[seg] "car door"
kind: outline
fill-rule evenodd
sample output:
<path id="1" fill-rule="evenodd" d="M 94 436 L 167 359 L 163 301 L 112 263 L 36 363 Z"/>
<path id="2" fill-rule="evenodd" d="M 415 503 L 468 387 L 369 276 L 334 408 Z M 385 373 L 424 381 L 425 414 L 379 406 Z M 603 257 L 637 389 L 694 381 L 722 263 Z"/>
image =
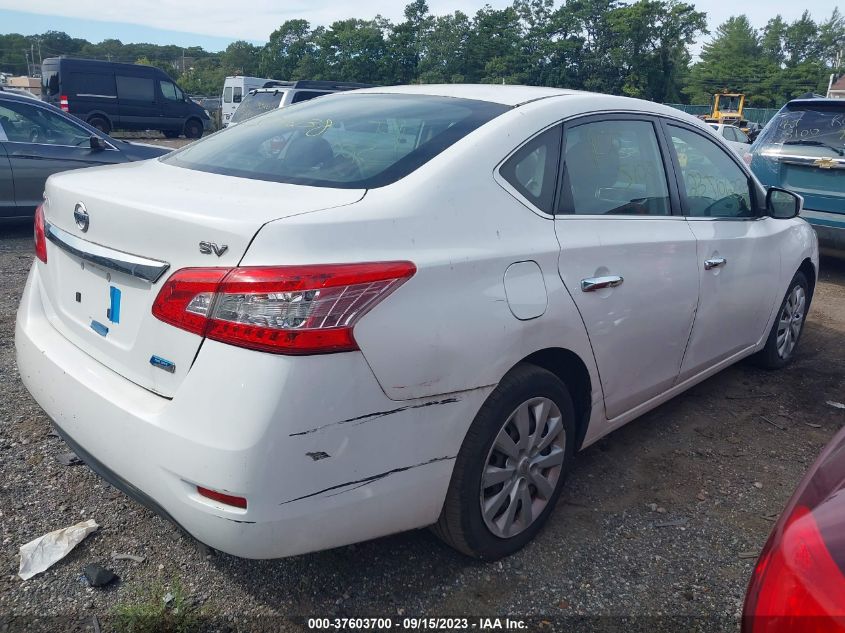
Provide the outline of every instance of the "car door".
<path id="1" fill-rule="evenodd" d="M 93 151 L 90 147 L 90 131 L 72 121 L 70 117 L 60 114 L 36 101 L 30 102 L 6 100 L 0 102 L 0 116 L 7 140 L 3 142 L 14 180 L 16 215 L 30 215 L 41 201 L 47 177 L 56 172 L 99 164 L 113 163 L 121 160 L 119 151 L 112 148 Z"/>
<path id="2" fill-rule="evenodd" d="M 11 164 L 6 153 L 5 146 L 6 137 L 2 120 L 0 120 L 0 219 L 15 217 L 17 215 L 14 194 L 14 184 L 12 176 Z"/>
<path id="3" fill-rule="evenodd" d="M 120 127 L 128 129 L 156 129 L 161 123 L 161 109 L 156 97 L 156 85 L 151 75 L 131 74 L 118 72 L 115 77 L 118 99 L 118 108 L 120 115 Z"/>
<path id="4" fill-rule="evenodd" d="M 676 382 L 693 321 L 698 298 L 698 280 L 695 237 L 680 213 L 679 200 L 674 180 L 666 177 L 671 171 L 668 152 L 654 119 L 645 116 L 625 115 L 606 115 L 573 120 L 565 125 L 563 152 L 563 174 L 554 223 L 560 245 L 559 272 L 579 310 L 591 342 L 602 385 L 607 417 L 613 419 L 667 390 Z"/>
<path id="5" fill-rule="evenodd" d="M 185 98 L 182 90 L 171 81 L 162 79 L 157 80 L 158 88 L 160 93 L 159 97 L 162 102 L 162 127 L 171 130 L 176 130 L 181 131 L 184 125 L 186 116 Z"/>
<path id="6" fill-rule="evenodd" d="M 780 255 L 787 224 L 761 214 L 756 187 L 738 157 L 715 142 L 707 132 L 682 123 L 667 122 L 663 125 L 675 164 L 683 212 L 697 241 L 697 271 L 700 287 L 698 310 L 679 379 L 684 380 L 722 361 L 743 353 L 760 341 L 780 292 Z"/>

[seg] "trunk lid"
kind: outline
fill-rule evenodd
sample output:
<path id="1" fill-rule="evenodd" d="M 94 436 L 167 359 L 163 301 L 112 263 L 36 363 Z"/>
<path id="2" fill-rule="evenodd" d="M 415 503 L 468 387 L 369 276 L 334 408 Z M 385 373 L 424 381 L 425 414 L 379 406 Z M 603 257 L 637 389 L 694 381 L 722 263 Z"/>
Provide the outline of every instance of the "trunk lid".
<path id="1" fill-rule="evenodd" d="M 172 397 L 192 364 L 203 338 L 171 326 L 153 317 L 150 308 L 164 281 L 176 270 L 187 267 L 236 267 L 256 233 L 266 222 L 302 213 L 351 204 L 363 198 L 364 190 L 320 188 L 243 179 L 189 170 L 152 161 L 83 170 L 52 176 L 46 186 L 44 210 L 49 235 L 47 264 L 42 266 L 42 301 L 51 324 L 76 346 L 131 381 L 163 396 Z M 84 232 L 74 218 L 78 205 L 83 205 L 89 219 Z M 280 248 L 280 265 L 285 262 Z"/>

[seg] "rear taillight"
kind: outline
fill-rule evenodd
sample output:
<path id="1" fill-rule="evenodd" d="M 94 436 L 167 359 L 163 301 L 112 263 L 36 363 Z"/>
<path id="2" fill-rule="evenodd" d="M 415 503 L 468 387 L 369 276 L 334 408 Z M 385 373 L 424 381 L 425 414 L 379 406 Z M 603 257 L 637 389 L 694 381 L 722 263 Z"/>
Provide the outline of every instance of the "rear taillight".
<path id="1" fill-rule="evenodd" d="M 359 319 L 414 274 L 416 269 L 413 263 L 401 261 L 368 263 L 301 266 L 223 268 L 188 268 L 177 271 L 165 282 L 152 307 L 153 315 L 162 321 L 213 340 L 261 351 L 284 354 L 313 354 L 358 350 L 352 331 Z"/>
<path id="2" fill-rule="evenodd" d="M 743 633 L 840 633 L 845 631 L 845 576 L 831 555 L 813 512 L 803 505 L 796 505 L 780 530 L 776 528 L 763 550 L 750 583 L 743 615 Z"/>
<path id="3" fill-rule="evenodd" d="M 60 109 L 66 112 L 69 112 L 69 101 L 67 96 L 65 95 L 61 95 L 60 97 L 59 106 L 60 104 Z"/>
<path id="4" fill-rule="evenodd" d="M 38 259 L 45 263 L 47 262 L 47 255 L 44 214 L 43 209 L 43 205 L 40 205 L 36 208 L 34 222 L 34 238 L 35 254 Z"/>

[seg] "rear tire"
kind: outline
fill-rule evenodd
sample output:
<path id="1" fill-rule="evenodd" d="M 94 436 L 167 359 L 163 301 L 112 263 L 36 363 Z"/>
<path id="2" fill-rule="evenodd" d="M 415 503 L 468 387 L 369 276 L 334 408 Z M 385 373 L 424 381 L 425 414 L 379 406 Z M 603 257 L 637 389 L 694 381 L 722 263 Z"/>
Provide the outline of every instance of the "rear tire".
<path id="1" fill-rule="evenodd" d="M 93 116 L 88 121 L 89 125 L 95 128 L 101 132 L 105 134 L 109 134 L 112 128 L 110 122 L 106 118 L 99 116 Z"/>
<path id="2" fill-rule="evenodd" d="M 167 130 L 162 132 L 166 139 L 173 139 L 178 138 L 180 134 L 178 131 L 171 130 Z"/>
<path id="3" fill-rule="evenodd" d="M 197 119 L 192 118 L 188 120 L 185 124 L 184 129 L 184 133 L 187 138 L 192 139 L 196 139 L 201 138 L 203 131 L 203 126 L 201 122 Z"/>
<path id="4" fill-rule="evenodd" d="M 575 439 L 575 416 L 571 397 L 565 385 L 551 372 L 530 364 L 519 364 L 505 376 L 480 409 L 468 432 L 457 457 L 447 496 L 439 519 L 433 530 L 438 537 L 458 551 L 477 559 L 494 560 L 515 552 L 534 538 L 549 517 L 562 490 L 565 476 L 573 460 Z"/>
<path id="5" fill-rule="evenodd" d="M 799 271 L 795 275 L 778 310 L 776 318 L 763 349 L 755 355 L 754 359 L 759 366 L 769 369 L 778 369 L 792 363 L 803 328 L 810 302 L 809 285 L 805 275 Z"/>

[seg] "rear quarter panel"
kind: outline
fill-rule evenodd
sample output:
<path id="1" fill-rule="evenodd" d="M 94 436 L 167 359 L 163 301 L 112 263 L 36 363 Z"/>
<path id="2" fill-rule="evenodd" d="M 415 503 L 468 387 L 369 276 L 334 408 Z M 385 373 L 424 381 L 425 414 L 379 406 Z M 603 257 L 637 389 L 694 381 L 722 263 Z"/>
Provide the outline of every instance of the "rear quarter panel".
<path id="1" fill-rule="evenodd" d="M 535 351 L 551 347 L 569 348 L 588 366 L 594 385 L 598 385 L 591 349 L 580 317 L 557 271 L 559 249 L 552 220 L 526 207 L 495 182 L 493 172 L 501 160 L 536 132 L 564 116 L 565 110 L 539 103 L 527 105 L 500 116 L 397 183 L 369 191 L 362 201 L 348 208 L 297 216 L 269 224 L 260 231 L 244 258 L 243 265 L 292 264 L 394 260 L 411 260 L 417 265 L 417 274 L 363 318 L 355 328 L 355 337 L 387 396 L 396 400 L 420 398 L 496 384 L 511 367 Z M 503 278 L 509 264 L 533 259 L 540 267 L 549 302 L 542 317 L 520 321 L 509 310 Z"/>

